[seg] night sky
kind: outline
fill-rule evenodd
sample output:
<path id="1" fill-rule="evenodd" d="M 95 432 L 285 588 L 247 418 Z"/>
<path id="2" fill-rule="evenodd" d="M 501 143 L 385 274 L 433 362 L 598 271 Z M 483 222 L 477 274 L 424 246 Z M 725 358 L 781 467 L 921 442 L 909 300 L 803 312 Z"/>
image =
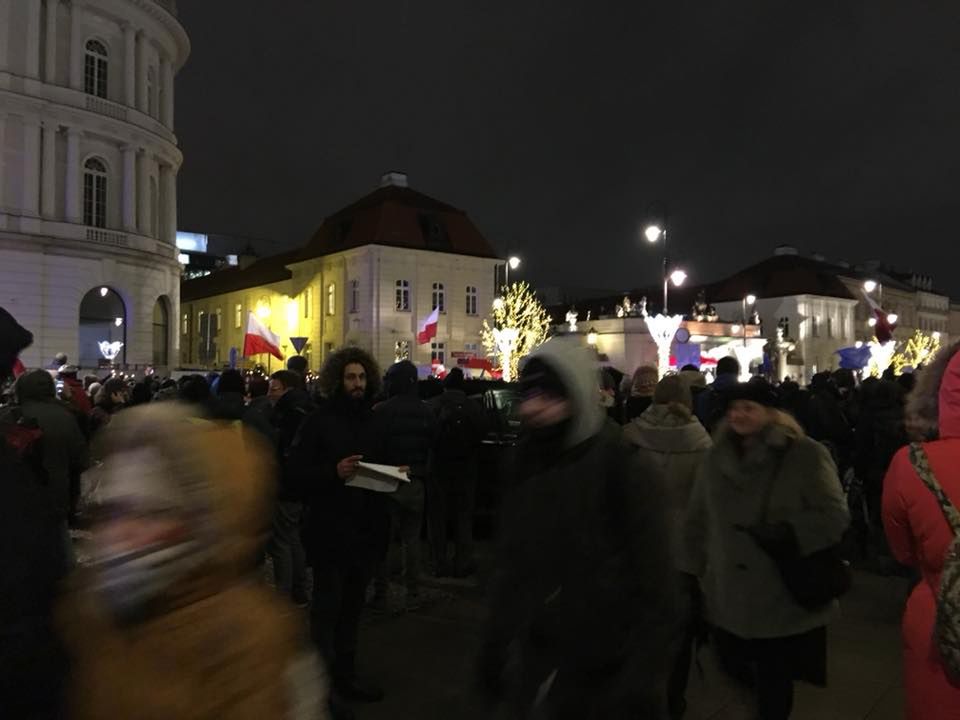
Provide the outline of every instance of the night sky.
<path id="1" fill-rule="evenodd" d="M 672 245 L 694 283 L 714 279 L 787 244 L 837 260 L 883 259 L 901 268 L 934 274 L 938 284 L 960 297 L 957 200 L 960 183 L 960 3 L 872 0 L 820 3 L 537 0 L 472 2 L 460 0 L 277 0 L 184 0 L 179 15 L 193 43 L 192 55 L 177 77 L 176 130 L 186 159 L 180 174 L 180 229 L 264 237 L 276 251 L 304 244 L 325 216 L 375 188 L 383 171 L 400 168 L 409 174 L 411 186 L 466 210 L 499 251 L 523 256 L 522 277 L 535 283 L 620 290 L 648 283 L 659 276 L 659 250 L 644 243 L 639 231 L 650 208 L 668 208 Z"/>

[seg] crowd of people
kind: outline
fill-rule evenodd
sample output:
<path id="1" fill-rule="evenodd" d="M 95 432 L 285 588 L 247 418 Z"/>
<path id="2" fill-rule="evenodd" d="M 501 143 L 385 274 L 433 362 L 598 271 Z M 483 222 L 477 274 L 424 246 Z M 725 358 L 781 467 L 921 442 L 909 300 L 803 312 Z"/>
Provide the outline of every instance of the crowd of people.
<path id="1" fill-rule="evenodd" d="M 403 360 L 382 373 L 369 353 L 355 346 L 333 352 L 311 385 L 302 357 L 266 378 L 232 370 L 171 380 L 85 377 L 61 355 L 45 370 L 13 369 L 32 336 L 0 307 L 0 382 L 10 393 L 0 408 L 0 459 L 6 502 L 0 504 L 0 699 L 12 718 L 215 717 L 352 718 L 354 703 L 381 701 L 385 692 L 360 671 L 358 637 L 363 606 L 384 604 L 390 587 L 389 546 L 400 547 L 405 604 L 416 608 L 424 575 L 465 578 L 479 570 L 472 529 L 485 415 L 466 393 L 462 371 L 452 370 L 438 396 L 423 401 L 416 366 Z M 742 381 L 735 359 L 722 359 L 712 384 L 694 367 L 660 379 L 655 368 L 641 367 L 629 378 L 598 371 L 595 356 L 571 338 L 554 338 L 525 359 L 516 388 L 523 429 L 508 475 L 487 589 L 489 604 L 475 684 L 481 699 L 516 718 L 684 718 L 688 678 L 699 647 L 710 642 L 724 671 L 752 694 L 761 720 L 789 718 L 797 681 L 826 685 L 827 629 L 850 582 L 849 561 L 888 557 L 920 572 L 904 621 L 908 718 L 952 718 L 960 692 L 951 679 L 950 648 L 933 629 L 944 624 L 942 573 L 952 537 L 948 499 L 960 492 L 954 452 L 960 429 L 960 345 L 943 351 L 912 388 L 909 380 L 887 376 L 860 382 L 847 371 L 817 374 L 807 389 L 793 382 Z M 364 481 L 372 465 L 388 466 L 404 477 L 394 492 L 378 492 Z M 76 562 L 69 526 L 78 524 L 90 532 L 89 558 Z"/>

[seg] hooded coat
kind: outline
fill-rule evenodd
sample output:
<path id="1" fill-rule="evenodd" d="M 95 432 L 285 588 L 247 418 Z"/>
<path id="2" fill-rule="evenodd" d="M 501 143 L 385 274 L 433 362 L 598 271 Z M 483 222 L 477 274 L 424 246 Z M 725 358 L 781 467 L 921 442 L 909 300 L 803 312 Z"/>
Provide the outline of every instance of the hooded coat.
<path id="1" fill-rule="evenodd" d="M 167 487 L 144 486 L 144 493 L 181 498 L 190 517 L 208 531 L 188 569 L 151 602 L 150 613 L 134 622 L 117 623 L 98 587 L 97 566 L 77 572 L 60 607 L 61 628 L 72 660 L 70 704 L 72 718 L 136 717 L 144 720 L 238 718 L 314 718 L 320 710 L 320 700 L 308 691 L 321 685 L 319 666 L 300 651 L 298 624 L 290 609 L 267 587 L 254 580 L 255 561 L 269 525 L 270 475 L 272 468 L 269 451 L 254 431 L 191 418 L 173 403 L 128 410 L 107 432 L 112 451 L 151 446 L 172 460 Z M 111 493 L 106 473 L 104 495 Z M 120 440 L 113 440 L 121 428 L 124 434 Z"/>
<path id="2" fill-rule="evenodd" d="M 951 684 L 944 673 L 942 662 L 933 639 L 933 630 L 936 613 L 936 600 L 946 553 L 953 540 L 953 534 L 942 513 L 939 503 L 914 470 L 910 461 L 908 448 L 903 448 L 895 455 L 884 482 L 883 497 L 883 520 L 891 550 L 899 562 L 919 569 L 923 576 L 908 599 L 902 625 L 903 657 L 908 720 L 952 720 L 960 718 L 960 687 Z M 955 506 L 960 506 L 960 354 L 954 354 L 938 387 L 930 389 L 938 395 L 939 439 L 923 444 L 935 477 Z"/>
<path id="3" fill-rule="evenodd" d="M 733 431 L 722 425 L 713 439 L 715 444 L 700 467 L 691 500 L 686 529 L 684 571 L 700 577 L 710 623 L 742 639 L 770 639 L 798 635 L 826 625 L 839 610 L 836 602 L 812 612 L 797 604 L 784 583 L 776 564 L 743 528 L 758 524 L 764 516 L 764 498 L 772 484 L 766 521 L 773 523 L 787 522 L 794 531 L 802 556 L 838 544 L 849 522 L 849 513 L 833 460 L 825 447 L 805 436 L 795 420 L 778 412 L 775 421 L 765 428 L 759 441 L 740 456 Z"/>
<path id="4" fill-rule="evenodd" d="M 694 484 L 699 468 L 712 445 L 710 436 L 695 416 L 687 409 L 679 405 L 656 404 L 647 409 L 644 413 L 630 422 L 624 429 L 624 438 L 631 444 L 637 447 L 640 457 L 646 465 L 657 468 L 660 475 L 664 479 L 673 550 L 679 556 L 682 545 L 683 529 Z"/>
<path id="5" fill-rule="evenodd" d="M 52 501 L 65 519 L 68 513 L 70 502 L 70 472 L 82 472 L 89 464 L 89 452 L 86 440 L 72 411 L 56 398 L 54 381 L 46 370 L 34 370 L 23 374 L 18 378 L 15 388 L 16 396 L 24 417 L 35 420 L 43 432 L 42 449 L 43 465 L 46 472 L 46 484 Z"/>
<path id="6" fill-rule="evenodd" d="M 659 480 L 653 470 L 643 467 L 634 451 L 623 441 L 621 428 L 607 420 L 601 406 L 597 371 L 583 347 L 555 338 L 529 356 L 547 365 L 561 380 L 573 408 L 561 437 L 543 447 L 537 436 L 526 437 L 520 451 L 517 476 L 505 506 L 501 549 L 490 602 L 490 620 L 480 665 L 486 689 L 494 699 L 509 699 L 522 716 L 602 718 L 660 717 L 665 696 L 668 649 L 676 633 L 676 601 Z"/>

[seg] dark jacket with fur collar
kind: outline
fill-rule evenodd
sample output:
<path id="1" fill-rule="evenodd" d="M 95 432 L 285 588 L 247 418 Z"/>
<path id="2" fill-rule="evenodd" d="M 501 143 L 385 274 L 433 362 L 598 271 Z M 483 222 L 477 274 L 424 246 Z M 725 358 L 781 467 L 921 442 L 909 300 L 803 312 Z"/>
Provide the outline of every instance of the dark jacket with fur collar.
<path id="1" fill-rule="evenodd" d="M 823 446 L 807 437 L 793 419 L 779 412 L 775 421 L 763 431 L 761 441 L 741 452 L 735 435 L 727 427 L 721 427 L 715 437 L 715 445 L 702 465 L 695 485 L 687 523 L 685 545 L 685 570 L 701 578 L 711 623 L 743 638 L 771 638 L 799 634 L 826 624 L 836 612 L 836 603 L 814 613 L 798 606 L 783 583 L 776 565 L 742 528 L 761 522 L 767 488 L 773 483 L 766 520 L 773 523 L 786 522 L 794 529 L 801 552 L 805 555 L 838 543 L 849 522 L 848 510 L 831 456 Z"/>

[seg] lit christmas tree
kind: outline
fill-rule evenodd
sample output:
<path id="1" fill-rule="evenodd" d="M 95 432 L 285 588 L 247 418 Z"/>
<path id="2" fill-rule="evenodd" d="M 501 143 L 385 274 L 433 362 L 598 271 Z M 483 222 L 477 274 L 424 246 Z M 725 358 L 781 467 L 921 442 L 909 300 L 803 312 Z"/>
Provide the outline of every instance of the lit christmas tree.
<path id="1" fill-rule="evenodd" d="M 520 360 L 531 352 L 547 339 L 550 325 L 550 317 L 527 283 L 519 282 L 507 287 L 503 295 L 494 301 L 491 321 L 483 320 L 482 341 L 488 355 L 498 359 L 505 381 L 515 380 L 518 376 Z"/>
<path id="2" fill-rule="evenodd" d="M 891 366 L 898 375 L 906 368 L 917 369 L 931 361 L 940 349 L 941 342 L 939 333 L 927 334 L 917 329 L 911 338 L 904 343 L 898 343 L 898 350 L 892 357 Z"/>

